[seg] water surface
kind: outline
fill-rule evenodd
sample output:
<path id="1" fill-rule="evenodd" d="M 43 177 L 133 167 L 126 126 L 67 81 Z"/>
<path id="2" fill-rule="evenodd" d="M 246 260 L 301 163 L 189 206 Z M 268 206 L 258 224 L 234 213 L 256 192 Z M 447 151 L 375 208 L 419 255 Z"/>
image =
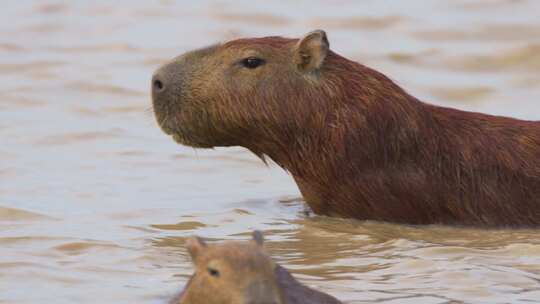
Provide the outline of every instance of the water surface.
<path id="1" fill-rule="evenodd" d="M 152 71 L 169 58 L 188 50 L 239 36 L 283 35 L 295 37 L 316 28 L 326 29 L 333 50 L 382 71 L 423 101 L 465 109 L 540 121 L 540 4 L 535 1 L 305 1 L 293 2 L 210 1 L 10 2 L 2 3 L 0 35 L 0 303 L 162 303 L 185 283 L 192 270 L 184 245 L 185 238 L 196 234 L 216 241 L 248 238 L 252 229 L 264 230 L 270 254 L 304 283 L 332 294 L 349 303 L 540 303 L 540 235 L 538 230 L 482 230 L 441 227 L 414 227 L 307 216 L 292 178 L 273 165 L 267 167 L 245 150 L 238 148 L 198 150 L 177 145 L 157 128 L 150 110 L 149 84 Z"/>

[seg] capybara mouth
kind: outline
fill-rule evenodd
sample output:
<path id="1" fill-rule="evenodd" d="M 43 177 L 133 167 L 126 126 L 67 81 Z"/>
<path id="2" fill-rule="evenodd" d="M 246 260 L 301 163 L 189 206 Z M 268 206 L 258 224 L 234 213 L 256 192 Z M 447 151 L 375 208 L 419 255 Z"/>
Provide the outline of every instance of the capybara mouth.
<path id="1" fill-rule="evenodd" d="M 161 130 L 167 135 L 171 136 L 174 141 L 179 144 L 199 148 L 208 148 L 213 146 L 208 144 L 207 144 L 196 141 L 185 133 L 180 127 L 180 123 L 176 117 L 171 117 L 162 111 L 154 107 L 154 109 L 156 120 Z"/>
<path id="2" fill-rule="evenodd" d="M 168 117 L 169 116 L 164 114 L 162 110 L 160 110 L 155 107 L 154 108 L 154 113 L 156 121 L 161 130 L 166 134 L 169 135 L 176 133 L 176 131 L 174 127 L 170 126 L 170 122 L 168 121 L 172 120 Z"/>
<path id="3" fill-rule="evenodd" d="M 190 141 L 183 135 L 181 131 L 177 130 L 177 128 L 171 127 L 168 122 L 169 121 L 168 117 L 162 118 L 160 119 L 159 115 L 156 115 L 158 124 L 162 131 L 167 135 L 171 136 L 175 142 L 176 142 L 183 145 L 191 145 L 191 141 Z"/>
<path id="4" fill-rule="evenodd" d="M 174 141 L 179 144 L 196 148 L 212 148 L 213 145 L 197 140 L 188 134 L 177 128 L 171 128 L 165 124 L 163 125 L 159 124 L 164 133 L 171 136 Z"/>
<path id="5" fill-rule="evenodd" d="M 175 142 L 179 144 L 196 148 L 210 148 L 214 147 L 213 145 L 206 143 L 198 141 L 195 141 L 184 135 L 184 134 L 180 132 L 177 132 L 170 134 Z"/>
<path id="6" fill-rule="evenodd" d="M 162 124 L 158 122 L 159 125 L 161 129 L 165 134 L 169 135 L 173 135 L 175 132 L 174 130 L 170 128 L 165 125 L 162 125 Z"/>

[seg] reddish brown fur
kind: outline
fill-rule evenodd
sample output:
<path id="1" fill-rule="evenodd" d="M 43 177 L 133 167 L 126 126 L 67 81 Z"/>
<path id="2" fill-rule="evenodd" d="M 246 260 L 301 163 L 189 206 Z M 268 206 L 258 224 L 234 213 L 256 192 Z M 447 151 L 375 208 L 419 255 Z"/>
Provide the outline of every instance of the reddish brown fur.
<path id="1" fill-rule="evenodd" d="M 191 96 L 178 98 L 181 110 L 171 109 L 172 115 L 164 115 L 162 101 L 170 107 L 171 98 L 153 97 L 159 124 L 178 141 L 185 144 L 204 147 L 239 145 L 249 149 L 262 158 L 266 155 L 292 174 L 308 204 L 318 214 L 414 224 L 453 224 L 483 226 L 535 226 L 540 224 L 540 122 L 521 120 L 463 111 L 426 104 L 410 95 L 381 73 L 328 51 L 321 68 L 308 73 L 296 70 L 295 57 L 298 40 L 276 37 L 241 39 L 217 46 L 200 58 L 195 51 L 162 68 L 159 73 L 166 74 L 181 67 L 195 70 L 185 83 L 179 84 Z M 250 73 L 227 65 L 227 58 L 242 57 L 246 50 L 253 50 L 270 63 Z M 164 123 L 164 117 L 174 116 L 175 123 Z M 217 57 L 222 63 L 208 67 Z"/>

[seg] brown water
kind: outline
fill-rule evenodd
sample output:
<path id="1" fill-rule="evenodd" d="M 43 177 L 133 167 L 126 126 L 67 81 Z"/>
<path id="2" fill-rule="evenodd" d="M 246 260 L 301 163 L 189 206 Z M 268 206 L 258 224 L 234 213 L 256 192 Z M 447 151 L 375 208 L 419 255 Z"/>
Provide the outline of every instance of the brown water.
<path id="1" fill-rule="evenodd" d="M 215 240 L 246 239 L 253 228 L 265 231 L 270 254 L 308 285 L 324 290 L 350 303 L 540 303 L 540 230 L 478 230 L 441 227 L 412 227 L 305 216 L 299 194 L 291 178 L 274 165 L 269 168 L 240 148 L 198 150 L 176 145 L 158 129 L 150 112 L 149 83 L 152 71 L 164 61 L 182 52 L 236 36 L 286 35 L 295 37 L 315 28 L 327 29 L 332 49 L 384 72 L 423 100 L 464 109 L 540 120 L 540 3 L 536 1 L 332 1 L 324 2 L 303 0 L 296 3 L 236 1 L 171 1 L 59 2 L 3 2 L 0 14 L 0 257 L 0 303 L 161 303 L 182 286 L 193 269 L 183 246 L 185 238 L 195 234 Z"/>

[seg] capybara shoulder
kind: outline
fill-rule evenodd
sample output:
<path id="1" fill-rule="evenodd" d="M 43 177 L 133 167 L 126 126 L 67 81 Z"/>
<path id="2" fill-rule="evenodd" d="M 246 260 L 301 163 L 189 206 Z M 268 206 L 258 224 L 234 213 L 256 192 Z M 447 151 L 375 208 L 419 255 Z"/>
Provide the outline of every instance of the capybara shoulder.
<path id="1" fill-rule="evenodd" d="M 240 146 L 248 149 L 264 160 L 270 158 L 292 174 L 305 200 L 316 214 L 414 224 L 452 224 L 476 226 L 540 226 L 540 122 L 514 119 L 435 106 L 419 101 L 381 73 L 333 52 L 324 31 L 318 30 L 297 39 L 274 37 L 235 40 L 183 54 L 160 68 L 154 73 L 152 95 L 155 114 L 160 127 L 179 143 L 195 147 Z"/>
<path id="2" fill-rule="evenodd" d="M 183 291 L 169 303 L 174 304 L 297 304 L 337 304 L 342 303 L 331 296 L 315 290 L 301 284 L 284 268 L 273 262 L 263 249 L 263 238 L 261 233 L 257 231 L 253 233 L 253 240 L 247 243 L 230 242 L 216 245 L 209 245 L 199 238 L 193 238 L 188 241 L 187 247 L 195 266 L 195 272 L 186 285 Z"/>

